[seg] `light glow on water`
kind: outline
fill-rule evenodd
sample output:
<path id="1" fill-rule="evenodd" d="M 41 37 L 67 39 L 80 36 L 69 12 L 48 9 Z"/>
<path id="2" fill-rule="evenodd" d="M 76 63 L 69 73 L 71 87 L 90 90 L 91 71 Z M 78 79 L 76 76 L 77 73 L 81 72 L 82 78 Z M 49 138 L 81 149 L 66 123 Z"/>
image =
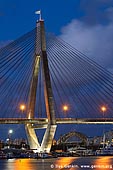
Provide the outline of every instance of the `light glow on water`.
<path id="1" fill-rule="evenodd" d="M 63 157 L 48 159 L 14 159 L 4 160 L 0 160 L 0 170 L 79 170 L 83 169 L 90 170 L 92 169 L 97 170 L 108 170 L 113 169 L 113 156 L 94 156 L 92 157 Z"/>
<path id="2" fill-rule="evenodd" d="M 94 161 L 94 166 L 95 170 L 99 170 L 102 169 L 100 170 L 105 169 L 112 169 L 113 167 L 113 158 L 109 156 L 102 156 L 104 157 L 100 157 Z"/>
<path id="3" fill-rule="evenodd" d="M 53 165 L 54 169 L 70 169 L 70 170 L 74 168 L 75 170 L 78 166 L 75 164 L 72 163 L 78 159 L 78 157 L 74 158 L 76 157 L 62 157 L 58 159 L 57 159 Z"/>
<path id="4" fill-rule="evenodd" d="M 32 165 L 30 159 L 9 159 L 7 162 L 7 170 L 32 170 Z"/>

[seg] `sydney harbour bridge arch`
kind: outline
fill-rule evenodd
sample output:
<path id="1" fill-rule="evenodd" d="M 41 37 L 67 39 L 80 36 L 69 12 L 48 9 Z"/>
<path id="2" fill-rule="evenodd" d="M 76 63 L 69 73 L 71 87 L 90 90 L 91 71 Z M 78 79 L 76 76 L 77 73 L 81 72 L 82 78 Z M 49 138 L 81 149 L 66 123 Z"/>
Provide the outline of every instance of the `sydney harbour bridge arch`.
<path id="1" fill-rule="evenodd" d="M 87 144 L 88 139 L 87 136 L 80 132 L 74 131 L 67 133 L 63 135 L 58 139 L 57 144 L 59 144 L 66 143 L 70 138 L 75 137 L 79 138 L 81 141 Z"/>

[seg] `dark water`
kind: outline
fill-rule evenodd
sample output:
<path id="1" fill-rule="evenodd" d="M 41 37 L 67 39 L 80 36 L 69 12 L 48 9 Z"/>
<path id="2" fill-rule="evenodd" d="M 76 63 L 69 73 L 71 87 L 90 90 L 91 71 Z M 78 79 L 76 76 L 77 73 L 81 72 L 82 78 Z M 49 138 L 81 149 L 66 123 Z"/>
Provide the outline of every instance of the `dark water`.
<path id="1" fill-rule="evenodd" d="M 103 170 L 108 169 L 106 170 L 113 169 L 113 157 L 109 156 L 107 157 L 66 157 L 47 159 L 38 160 L 34 159 L 14 159 L 4 160 L 0 160 L 0 170 L 80 170 L 85 169 L 89 170 L 92 169 L 99 170 Z"/>

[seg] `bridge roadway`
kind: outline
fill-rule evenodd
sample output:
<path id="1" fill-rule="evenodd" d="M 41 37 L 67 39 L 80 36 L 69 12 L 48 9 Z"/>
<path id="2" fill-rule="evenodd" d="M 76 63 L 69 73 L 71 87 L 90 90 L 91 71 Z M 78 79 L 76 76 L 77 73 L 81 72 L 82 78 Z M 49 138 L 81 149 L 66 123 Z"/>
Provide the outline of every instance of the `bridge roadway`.
<path id="1" fill-rule="evenodd" d="M 56 118 L 56 124 L 113 124 L 113 118 Z M 37 126 L 40 125 L 47 125 L 48 123 L 48 119 L 46 118 L 36 118 L 32 119 L 24 118 L 0 118 L 0 124 L 30 124 L 28 123 L 32 124 L 36 124 Z"/>

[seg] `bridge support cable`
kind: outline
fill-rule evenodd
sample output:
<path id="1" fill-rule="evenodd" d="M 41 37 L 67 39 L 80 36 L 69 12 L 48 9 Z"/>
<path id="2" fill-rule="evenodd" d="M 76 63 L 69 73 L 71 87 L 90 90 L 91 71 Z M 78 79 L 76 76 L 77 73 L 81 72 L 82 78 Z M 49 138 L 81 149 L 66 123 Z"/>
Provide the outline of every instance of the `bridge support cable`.
<path id="1" fill-rule="evenodd" d="M 72 47 L 68 44 L 60 39 L 59 39 L 55 37 L 52 40 L 51 36 L 50 36 L 48 44 L 51 44 L 47 46 L 49 46 L 54 49 L 55 46 L 57 49 L 59 48 L 60 51 L 61 52 L 65 53 L 70 52 L 71 55 L 72 53 L 71 59 L 75 61 L 75 55 L 78 62 L 79 61 L 85 64 L 86 62 L 87 66 L 89 63 L 89 68 L 92 68 L 92 71 L 96 70 L 95 71 L 101 76 L 99 77 L 103 76 L 107 78 L 108 78 L 108 82 L 110 82 L 113 86 L 113 78 L 111 73 L 104 69 L 93 61 L 87 57 L 83 54 L 79 52 L 74 48 Z M 56 47 L 55 43 L 56 44 L 60 46 L 58 47 Z M 66 55 L 65 57 L 67 58 Z"/>
<path id="2" fill-rule="evenodd" d="M 50 63 L 51 73 L 50 71 L 51 81 L 52 79 L 51 83 L 52 81 L 52 86 L 54 93 L 53 92 L 55 105 L 55 110 L 57 114 L 56 117 L 57 115 L 60 119 L 61 115 L 61 108 L 60 110 L 59 107 L 63 107 L 62 106 L 64 105 L 64 100 L 62 98 L 62 94 L 60 92 L 59 88 L 57 84 L 61 85 L 60 84 L 60 82 L 56 82 L 55 80 L 56 80 L 60 81 L 57 79 L 57 77 L 55 73 L 54 68 L 53 70 Z M 60 104 L 60 105 L 58 108 L 58 102 L 59 100 Z M 51 74 L 52 71 L 53 74 Z"/>
<path id="3" fill-rule="evenodd" d="M 73 104 L 77 105 L 77 100 L 80 99 L 81 103 L 82 101 L 78 95 L 77 96 L 77 92 L 75 97 L 75 93 L 70 89 L 68 82 L 67 84 L 68 79 L 69 81 L 68 76 L 66 80 L 63 75 L 61 69 L 60 71 L 59 66 L 56 68 L 56 63 L 54 66 L 54 64 L 51 60 L 50 68 L 51 66 L 51 71 L 52 73 L 55 68 L 56 70 L 55 73 L 56 71 L 62 80 L 62 83 L 57 80 L 59 79 L 58 78 L 56 75 L 56 79 L 57 83 L 55 83 L 54 84 L 56 89 L 56 93 L 54 94 L 57 94 L 58 93 L 57 97 L 58 95 L 59 97 L 59 103 L 63 105 L 64 104 L 66 103 L 69 104 L 73 102 Z M 76 117 L 77 115 L 77 113 L 75 109 L 74 111 L 71 107 L 71 112 L 69 113 L 69 118 L 71 114 L 72 111 L 73 114 L 74 112 Z M 85 106 L 84 103 L 82 103 L 83 105 L 86 110 L 87 114 L 89 112 Z M 69 94 L 71 96 L 72 102 L 70 99 Z M 66 71 L 64 67 L 65 73 L 67 73 L 67 69 Z M 62 93 L 62 96 L 60 95 L 59 94 Z M 55 60 L 57 63 L 58 64 L 57 60 Z M 64 114 L 63 116 L 65 117 L 65 116 Z M 59 82 L 59 83 L 58 85 L 58 81 Z M 59 65 L 60 63 L 61 63 L 60 61 Z M 67 114 L 66 117 L 67 116 L 68 116 Z"/>
<path id="4" fill-rule="evenodd" d="M 73 91 L 73 94 L 79 94 L 79 97 L 81 92 L 83 98 L 80 99 L 84 102 L 88 101 L 88 108 L 90 104 L 92 106 L 93 106 L 90 111 L 91 113 L 91 110 L 95 110 L 95 114 L 99 116 L 100 112 L 99 114 L 99 109 L 100 105 L 104 104 L 109 105 L 108 107 L 112 110 L 112 93 L 113 95 L 112 81 L 113 77 L 111 73 L 110 73 L 94 62 L 89 60 L 85 57 L 85 59 L 84 60 L 84 55 L 80 55 L 82 54 L 75 51 L 77 50 L 73 48 L 65 43 L 61 42 L 58 38 L 54 38 L 50 36 L 48 39 L 47 43 L 49 58 L 50 65 L 54 64 L 55 62 L 54 66 L 56 69 L 55 73 L 59 72 L 60 76 L 64 77 L 66 83 L 67 81 L 69 85 L 70 82 L 70 87 L 78 86 L 76 87 L 81 90 L 76 91 L 78 90 Z M 65 87 L 65 83 L 61 85 Z M 53 72 L 53 70 L 51 67 L 51 72 Z M 74 82 L 72 84 L 72 81 L 76 81 Z M 88 99 L 89 100 L 91 101 L 89 103 Z M 65 90 L 66 92 L 66 87 Z M 109 115 L 111 114 L 110 112 Z"/>
<path id="5" fill-rule="evenodd" d="M 15 61 L 17 54 L 21 52 L 23 49 L 23 52 L 25 48 L 26 50 L 30 43 L 34 44 L 34 39 L 36 38 L 32 35 L 35 33 L 35 30 L 31 31 L 32 32 L 25 34 L 27 35 L 24 35 L 17 40 L 16 40 L 13 42 L 12 42 L 8 45 L 2 49 L 0 49 L 0 55 L 1 57 L 0 59 L 1 69 L 4 65 L 9 64 L 9 61 L 11 64 L 11 61 Z"/>
<path id="6" fill-rule="evenodd" d="M 12 42 L 8 45 L 0 50 L 0 95 L 2 100 L 0 100 L 0 110 L 2 110 L 0 117 L 15 117 L 26 116 L 25 114 L 21 114 L 19 108 L 19 106 L 23 101 L 26 105 L 28 98 L 29 84 L 31 80 L 31 75 L 33 63 L 33 59 L 35 43 L 35 28 L 34 30 L 26 34 L 17 40 L 13 42 Z M 11 113 L 10 115 L 8 114 Z"/>
<path id="7" fill-rule="evenodd" d="M 56 67 L 56 72 L 58 72 L 61 78 L 62 78 L 62 81 L 63 81 L 63 79 L 64 79 L 64 82 L 62 86 L 66 85 L 67 89 L 71 89 L 68 87 L 68 83 L 65 83 L 69 81 L 69 78 L 67 77 L 65 81 L 64 76 L 62 77 L 63 74 L 62 71 L 60 70 L 59 65 L 61 62 L 60 59 L 58 61 L 55 59 L 56 63 L 53 61 L 54 63 L 50 64 L 53 65 L 54 68 L 55 70 L 55 65 L 57 65 L 58 64 L 57 68 L 58 67 L 58 71 Z M 68 69 L 66 70 L 65 66 L 64 67 L 62 67 L 65 72 L 68 75 L 68 72 L 67 71 L 68 71 Z M 71 93 L 71 90 L 69 90 L 73 99 L 73 92 Z M 62 91 L 63 91 L 63 87 L 62 87 Z M 54 63 L 56 64 L 54 65 Z M 79 96 L 77 96 L 79 98 Z M 66 97 L 68 99 L 68 97 Z M 53 73 L 53 70 L 52 70 Z M 84 102 L 83 105 L 84 105 Z M 52 61 L 51 61 L 52 62 Z M 73 83 L 73 82 L 72 82 Z M 67 84 L 67 85 L 66 85 Z M 76 101 L 76 100 L 75 101 Z M 88 112 L 88 111 L 87 112 Z"/>
<path id="8" fill-rule="evenodd" d="M 64 70 L 67 76 L 68 74 L 67 78 L 64 80 L 65 84 L 64 82 L 65 86 L 67 83 L 67 87 L 70 91 L 71 92 L 70 88 L 68 87 L 68 83 L 66 82 L 69 82 L 69 78 L 68 77 L 69 77 L 68 72 L 70 71 L 73 75 L 73 71 L 72 73 L 73 70 L 68 70 L 68 60 L 66 65 L 64 65 L 64 62 L 66 61 L 61 62 L 63 61 L 59 60 L 64 57 L 62 56 L 63 57 L 57 58 L 56 56 L 56 58 L 54 56 L 52 60 L 51 63 L 53 60 L 53 63 L 50 65 L 52 65 L 51 68 L 53 66 L 55 70 L 55 66 L 57 67 L 56 70 L 56 72 L 59 72 L 61 79 L 62 77 L 62 82 L 65 77 L 63 73 Z M 62 63 L 62 70 L 60 70 L 59 65 Z M 58 51 L 55 51 L 55 55 L 57 52 Z M 54 62 L 53 59 L 54 61 L 54 58 L 55 58 L 55 60 Z M 72 93 L 71 96 L 73 97 Z M 75 69 L 74 72 L 75 74 Z M 72 81 L 71 84 L 73 83 Z M 61 56 L 61 52 L 60 55 Z M 77 83 L 76 81 L 75 83 Z M 78 95 L 77 97 L 79 97 Z M 53 73 L 53 70 L 52 71 Z M 55 63 L 55 65 L 54 64 Z"/>
<path id="9" fill-rule="evenodd" d="M 3 92 L 1 87 L 1 93 L 5 100 L 0 101 L 3 103 L 6 101 L 7 98 L 9 100 L 7 101 L 11 102 L 10 98 L 11 100 L 11 96 L 12 97 L 14 101 L 14 103 L 12 107 L 16 106 L 16 108 L 19 107 L 19 103 L 22 102 L 21 97 L 19 97 L 19 101 L 17 97 L 22 95 L 23 99 L 25 95 L 25 94 L 23 95 L 23 89 L 26 88 L 27 84 L 28 79 L 29 81 L 29 75 L 31 74 L 27 74 L 31 72 L 30 70 L 29 72 L 30 68 L 28 71 L 28 73 L 27 73 L 25 78 L 24 79 L 25 74 L 25 70 L 27 65 L 27 68 L 29 68 L 29 66 L 27 63 L 26 67 L 24 64 L 23 67 L 20 72 L 16 72 L 15 70 L 15 73 L 12 73 L 14 77 L 16 77 L 13 82 L 12 84 L 12 77 L 11 79 L 9 75 L 9 80 L 8 78 L 6 82 L 5 80 L 6 84 L 5 82 L 6 85 L 4 89 L 4 90 Z M 20 94 L 18 95 L 17 96 L 15 101 L 13 94 L 15 95 L 15 93 Z M 21 73 L 22 75 L 22 76 L 18 78 L 18 77 Z M 21 83 L 20 83 L 23 78 L 24 81 Z M 10 95 L 9 93 L 10 90 Z M 11 107 L 11 105 L 9 102 L 10 105 Z M 26 100 L 22 100 L 24 101 Z M 4 105 L 3 106 L 4 108 Z"/>
<path id="10" fill-rule="evenodd" d="M 60 63 L 62 63 L 62 61 L 60 60 L 60 58 L 58 59 L 58 61 L 56 60 L 57 58 L 56 58 L 55 61 L 53 61 L 54 63 L 52 63 L 53 67 L 55 67 L 55 65 L 57 65 L 58 62 L 58 67 L 59 67 Z M 67 61 L 67 66 L 64 66 L 64 61 L 63 61 L 63 65 L 62 65 L 63 70 L 65 70 L 65 73 L 68 75 L 68 61 Z M 58 70 L 56 72 L 58 72 L 58 70 L 60 70 L 59 72 L 59 75 L 61 73 L 61 75 L 60 76 L 64 75 L 61 72 L 60 68 L 58 68 Z M 69 78 L 68 77 L 66 78 L 65 85 L 67 81 L 68 80 L 69 83 Z M 73 74 L 73 72 L 75 73 L 75 70 L 73 71 L 73 70 L 70 70 L 71 73 Z M 81 76 L 82 75 L 82 72 L 81 75 L 78 74 L 77 76 Z M 83 78 L 83 83 L 84 83 L 84 76 L 82 77 Z M 62 77 L 62 80 L 64 76 Z M 87 94 L 87 91 L 86 91 L 86 94 Z M 55 63 L 55 61 L 57 62 Z M 54 65 L 54 63 L 56 64 Z M 95 103 L 95 101 L 93 101 Z M 61 53 L 60 53 L 61 56 Z M 103 101 L 104 101 L 104 98 Z M 69 89 L 69 87 L 68 88 Z M 91 91 L 91 90 L 89 89 Z M 54 59 L 54 58 L 53 59 Z M 52 61 L 51 61 L 52 62 Z M 63 66 L 64 66 L 64 67 Z M 67 68 L 66 67 L 67 67 Z M 57 69 L 57 68 L 56 68 Z M 53 71 L 53 70 L 52 70 Z M 73 76 L 74 77 L 74 76 Z M 74 80 L 74 79 L 73 80 Z M 75 82 L 76 83 L 76 82 Z M 88 88 L 88 87 L 87 87 Z M 95 90 L 95 89 L 94 89 Z"/>
<path id="11" fill-rule="evenodd" d="M 59 38 L 58 38 L 55 36 L 51 34 L 48 34 L 47 36 L 49 40 L 48 42 L 52 42 L 50 41 L 54 42 L 58 42 L 62 47 L 63 44 L 63 48 L 66 49 L 70 49 L 71 54 L 72 52 L 74 53 L 73 57 L 76 56 L 78 56 L 78 58 L 85 62 L 89 63 L 91 67 L 91 68 L 95 69 L 99 71 L 98 73 L 100 73 L 101 71 L 102 75 L 106 74 L 106 77 L 109 77 L 109 81 L 110 79 L 112 84 L 113 84 L 112 80 L 113 81 L 112 73 L 111 73 L 104 68 L 100 65 L 86 56 L 86 55 L 82 53 L 75 48 L 71 46 L 71 45 Z"/>
<path id="12" fill-rule="evenodd" d="M 81 69 L 82 69 L 82 66 L 83 68 L 86 67 L 87 68 L 88 67 L 89 69 L 91 69 L 91 70 L 88 71 L 93 71 L 91 73 L 94 72 L 94 74 L 97 74 L 97 75 L 99 74 L 100 76 L 99 78 L 103 78 L 103 82 L 104 80 L 108 80 L 108 82 L 105 83 L 109 83 L 110 82 L 111 84 L 109 84 L 109 86 L 112 85 L 113 83 L 112 83 L 112 80 L 110 81 L 110 78 L 112 78 L 112 76 L 111 77 L 108 76 L 108 79 L 106 79 L 105 73 L 107 72 L 107 75 L 108 75 L 108 72 L 110 76 L 110 73 L 107 70 L 104 70 L 104 72 L 101 72 L 99 71 L 98 74 L 97 74 L 97 70 L 94 69 L 92 66 L 93 65 L 91 62 L 90 64 L 87 62 L 87 60 L 86 61 L 84 61 L 84 58 L 83 59 L 80 59 L 81 56 L 78 55 L 79 54 L 73 53 L 73 50 L 76 50 L 73 48 L 73 50 L 71 49 L 72 47 L 68 49 L 68 47 L 65 47 L 63 44 L 61 44 L 61 42 L 60 43 L 58 43 L 55 41 L 55 44 L 52 47 L 54 47 L 55 45 L 56 49 L 58 49 L 59 48 L 59 50 L 57 52 L 60 51 L 60 53 L 62 53 L 65 54 L 65 60 L 70 55 L 70 59 L 72 59 L 72 61 L 75 61 L 75 60 L 78 61 L 80 64 L 78 64 L 78 66 L 81 66 Z M 59 47 L 56 47 L 58 45 Z M 87 64 L 87 66 L 84 65 Z M 93 68 L 92 70 L 91 68 Z M 94 72 L 94 70 L 96 71 Z M 56 44 L 58 44 L 56 45 Z M 53 49 L 55 49 L 53 48 Z M 75 57 L 76 56 L 76 58 Z M 99 67 L 99 66 L 97 65 Z M 102 68 L 100 67 L 100 68 Z M 84 69 L 84 70 L 86 70 Z M 58 41 L 58 40 L 57 40 Z M 68 45 L 69 46 L 69 45 Z M 50 47 L 51 47 L 51 46 Z M 69 54 L 69 55 L 68 55 Z M 66 56 L 67 56 L 67 57 Z M 80 64 L 81 64 L 81 65 Z M 82 65 L 83 64 L 83 65 Z M 92 65 L 91 65 L 92 64 Z M 83 67 L 84 66 L 84 67 Z M 112 74 L 111 75 L 112 75 Z M 93 75 L 94 76 L 94 75 Z M 79 77 L 78 78 L 79 78 Z M 112 86 L 111 87 L 112 87 Z"/>

